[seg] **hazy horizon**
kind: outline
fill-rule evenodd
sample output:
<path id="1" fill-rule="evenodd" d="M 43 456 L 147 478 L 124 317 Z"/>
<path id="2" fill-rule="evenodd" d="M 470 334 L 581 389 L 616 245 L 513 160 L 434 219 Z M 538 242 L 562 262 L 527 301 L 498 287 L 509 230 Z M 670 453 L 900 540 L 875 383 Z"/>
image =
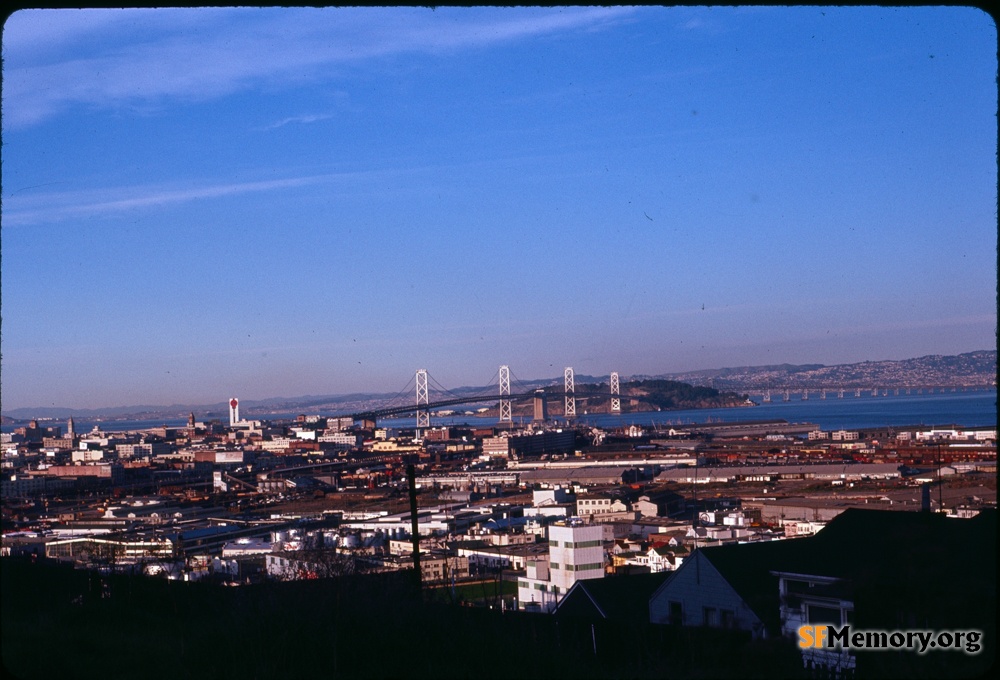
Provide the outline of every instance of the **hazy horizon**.
<path id="1" fill-rule="evenodd" d="M 166 409 L 196 407 L 225 407 L 230 398 L 237 396 L 243 405 L 264 402 L 274 402 L 326 398 L 334 400 L 357 396 L 373 397 L 377 398 L 400 394 L 400 390 L 388 391 L 355 391 L 343 393 L 311 393 L 292 395 L 273 395 L 251 398 L 230 394 L 220 397 L 216 400 L 196 403 L 190 402 L 178 402 L 167 404 L 142 403 L 106 405 L 95 407 L 71 407 L 55 404 L 47 406 L 22 406 L 3 410 L 4 416 L 11 412 L 53 409 L 98 413 L 124 409 L 141 408 Z M 623 384 L 635 379 L 680 376 L 690 373 L 710 372 L 746 368 L 750 369 L 784 365 L 803 366 L 821 365 L 814 362 L 808 362 L 801 364 L 790 364 L 783 362 L 778 364 L 747 366 L 729 366 L 695 369 L 689 371 L 652 374 L 620 375 Z M 565 376 L 560 369 L 559 374 L 548 377 L 535 377 L 519 378 L 513 373 L 511 388 L 516 394 L 518 381 L 529 384 L 549 382 L 561 384 Z M 889 361 L 901 361 L 943 355 L 925 355 L 918 357 L 907 357 L 903 359 L 877 359 L 838 365 L 848 366 L 857 363 Z M 450 390 L 459 390 L 486 387 L 493 383 L 474 384 L 444 387 Z M 609 377 L 609 374 L 592 376 L 576 373 L 577 384 L 590 378 L 600 379 Z M 408 384 L 401 387 L 409 387 L 413 392 L 413 376 L 409 376 Z M 997 351 L 998 350 L 974 350 L 962 353 L 982 352 Z M 431 394 L 440 393 L 435 388 L 430 387 Z M 30 416 L 18 416 L 19 421 Z"/>
<path id="2" fill-rule="evenodd" d="M 3 25 L 1 402 L 4 408 L 112 408 L 108 404 L 211 404 L 235 394 L 248 401 L 286 394 L 393 393 L 423 367 L 445 386 L 487 385 L 502 363 L 527 381 L 572 366 L 578 374 L 664 375 L 726 367 L 817 363 L 829 365 L 966 353 L 996 346 L 997 36 L 991 16 L 971 7 L 751 7 L 49 9 L 17 11 Z"/>

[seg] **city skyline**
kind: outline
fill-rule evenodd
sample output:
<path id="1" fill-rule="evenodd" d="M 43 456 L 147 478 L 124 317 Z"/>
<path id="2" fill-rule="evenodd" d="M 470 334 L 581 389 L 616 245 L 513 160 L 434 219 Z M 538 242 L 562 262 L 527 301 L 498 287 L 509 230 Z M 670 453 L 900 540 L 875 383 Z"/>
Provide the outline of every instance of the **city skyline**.
<path id="1" fill-rule="evenodd" d="M 395 391 L 420 367 L 448 386 L 485 385 L 501 363 L 526 379 L 559 374 L 566 365 L 583 374 L 664 374 L 721 367 L 792 363 L 837 364 L 993 349 L 996 343 L 996 29 L 989 15 L 974 8 L 704 8 L 575 8 L 23 10 L 8 17 L 3 34 L 2 392 L 4 409 L 50 405 L 90 408 L 137 403 L 213 403 L 232 393 L 249 400 L 289 395 Z"/>

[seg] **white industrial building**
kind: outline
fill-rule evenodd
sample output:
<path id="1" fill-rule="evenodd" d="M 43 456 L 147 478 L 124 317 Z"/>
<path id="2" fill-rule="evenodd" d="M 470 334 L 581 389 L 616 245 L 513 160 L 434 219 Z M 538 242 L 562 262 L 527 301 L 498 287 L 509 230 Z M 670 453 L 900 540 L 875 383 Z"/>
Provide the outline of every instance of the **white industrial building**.
<path id="1" fill-rule="evenodd" d="M 605 564 L 603 542 L 604 527 L 597 525 L 585 525 L 577 517 L 566 521 L 553 523 L 549 527 L 549 546 L 548 561 L 540 560 L 528 564 L 526 577 L 518 579 L 518 607 L 522 609 L 550 612 L 577 581 L 605 577 Z"/>
<path id="2" fill-rule="evenodd" d="M 343 448 L 348 449 L 360 447 L 362 442 L 361 436 L 355 433 L 341 432 L 332 432 L 328 430 L 317 438 L 320 443 L 333 444 L 335 448 Z"/>
<path id="3" fill-rule="evenodd" d="M 656 482 L 691 483 L 724 483 L 744 481 L 751 482 L 799 479 L 822 481 L 858 481 L 872 479 L 892 479 L 901 477 L 898 464 L 835 463 L 829 464 L 737 466 L 681 468 L 664 471 L 656 477 Z"/>
<path id="4" fill-rule="evenodd" d="M 417 513 L 418 533 L 422 536 L 439 535 L 453 533 L 462 533 L 491 513 L 488 508 L 458 508 L 443 506 L 421 508 Z M 343 526 L 368 531 L 380 531 L 392 538 L 403 538 L 409 536 L 412 525 L 409 511 L 392 514 L 381 514 L 360 518 L 355 518 L 345 515 Z"/>

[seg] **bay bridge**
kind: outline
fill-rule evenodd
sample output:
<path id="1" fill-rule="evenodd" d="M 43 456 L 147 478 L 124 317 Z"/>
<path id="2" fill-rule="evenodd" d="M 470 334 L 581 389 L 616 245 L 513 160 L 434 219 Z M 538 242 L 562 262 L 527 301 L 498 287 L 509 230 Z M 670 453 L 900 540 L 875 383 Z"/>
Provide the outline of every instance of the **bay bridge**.
<path id="1" fill-rule="evenodd" d="M 429 428 L 431 412 L 445 407 L 481 403 L 499 403 L 499 424 L 513 424 L 512 404 L 529 399 L 534 400 L 534 421 L 547 420 L 546 398 L 563 399 L 563 417 L 568 420 L 576 418 L 577 394 L 573 367 L 564 368 L 563 389 L 558 391 L 542 388 L 512 390 L 511 372 L 509 365 L 501 365 L 493 382 L 482 389 L 492 391 L 467 394 L 456 394 L 433 380 L 426 369 L 417 370 L 413 379 L 396 395 L 388 400 L 388 405 L 339 415 L 374 426 L 378 418 L 415 414 L 417 428 Z M 853 385 L 838 387 L 785 387 L 774 391 L 783 402 L 791 401 L 794 394 L 802 401 L 810 399 L 810 394 L 823 401 L 829 395 L 842 399 L 850 395 L 856 398 L 868 397 L 933 394 L 982 389 L 995 389 L 995 386 L 932 386 L 878 387 Z M 586 389 L 578 398 L 605 397 L 610 399 L 610 414 L 622 414 L 619 373 L 611 372 L 606 388 L 598 390 Z M 775 400 L 771 388 L 742 389 L 732 390 L 759 397 L 766 404 Z M 400 403 L 407 393 L 416 397 L 411 401 Z M 514 384 L 517 388 L 519 383 L 515 378 Z M 432 400 L 432 394 L 439 395 Z"/>
<path id="2" fill-rule="evenodd" d="M 574 372 L 572 366 L 564 369 L 563 391 L 553 391 L 540 388 L 511 392 L 511 374 L 509 366 L 503 364 L 499 369 L 496 382 L 485 388 L 496 387 L 495 392 L 462 395 L 456 394 L 434 382 L 439 395 L 447 395 L 432 401 L 430 386 L 432 381 L 426 369 L 418 369 L 411 383 L 415 383 L 415 401 L 402 405 L 391 405 L 342 415 L 358 421 L 374 424 L 377 419 L 397 415 L 416 414 L 416 428 L 430 428 L 430 415 L 433 410 L 449 406 L 490 402 L 499 402 L 499 422 L 513 424 L 512 403 L 528 399 L 535 400 L 534 419 L 544 421 L 547 417 L 546 401 L 548 397 L 563 398 L 564 418 L 571 419 L 576 417 L 576 396 Z M 585 397 L 610 397 L 610 413 L 621 413 L 620 382 L 618 372 L 611 372 L 607 391 L 586 391 Z M 409 384 L 389 402 L 397 400 L 410 388 Z"/>

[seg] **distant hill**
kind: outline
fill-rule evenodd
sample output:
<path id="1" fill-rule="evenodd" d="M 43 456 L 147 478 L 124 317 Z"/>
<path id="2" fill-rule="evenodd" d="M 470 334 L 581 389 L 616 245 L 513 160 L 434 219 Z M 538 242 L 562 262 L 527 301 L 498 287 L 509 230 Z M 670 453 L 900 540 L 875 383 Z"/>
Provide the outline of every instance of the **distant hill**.
<path id="1" fill-rule="evenodd" d="M 722 408 L 748 405 L 746 397 L 732 392 L 722 392 L 711 387 L 699 386 L 663 379 L 647 379 L 620 382 L 620 400 L 629 412 L 707 408 Z M 611 401 L 609 382 L 588 376 L 576 376 L 575 381 L 576 414 L 589 413 L 611 413 Z M 542 388 L 551 395 L 546 402 L 550 416 L 563 416 L 565 407 L 563 381 Z M 515 415 L 532 415 L 533 404 L 529 401 L 513 406 Z M 497 416 L 497 409 L 493 408 L 487 413 Z M 581 377 L 589 382 L 580 382 Z"/>
<path id="2" fill-rule="evenodd" d="M 997 350 L 984 350 L 956 355 L 932 355 L 902 360 L 870 361 L 829 366 L 818 364 L 793 365 L 789 364 L 724 368 L 656 375 L 622 376 L 622 398 L 635 398 L 642 409 L 696 408 L 738 404 L 740 395 L 763 389 L 827 388 L 964 387 L 996 386 Z M 213 404 L 160 406 L 148 405 L 84 409 L 49 407 L 11 409 L 3 411 L 3 424 L 10 425 L 37 419 L 96 418 L 137 420 L 185 417 L 193 411 L 198 419 L 211 418 L 226 419 L 228 406 L 224 400 Z M 265 418 L 270 414 L 355 412 L 400 402 L 400 395 L 385 393 L 355 393 L 344 395 L 310 395 L 299 397 L 279 397 L 257 400 L 241 400 L 241 414 L 245 417 Z M 514 392 L 544 388 L 561 389 L 563 381 L 561 377 L 519 381 L 511 387 Z M 578 397 L 586 397 L 587 385 L 607 384 L 609 377 L 577 374 L 575 380 Z M 498 391 L 495 386 L 467 386 L 451 389 L 447 397 Z M 577 408 L 598 412 L 607 407 L 606 400 L 590 397 Z M 674 386 L 654 386 L 655 381 L 674 381 Z M 706 387 L 714 392 L 696 392 Z M 431 400 L 440 396 L 432 393 Z"/>
<path id="3" fill-rule="evenodd" d="M 148 405 L 108 407 L 93 409 L 79 409 L 60 407 L 32 407 L 12 409 L 3 411 L 3 425 L 24 423 L 31 419 L 46 420 L 61 420 L 71 417 L 82 420 L 99 418 L 114 420 L 177 419 L 186 417 L 193 412 L 198 419 L 214 419 L 228 420 L 228 400 L 209 404 L 160 406 Z M 240 399 L 241 416 L 253 416 L 263 417 L 270 413 L 287 413 L 293 411 L 326 406 L 335 411 L 359 410 L 383 403 L 394 396 L 390 394 L 352 394 L 348 395 L 315 396 L 311 395 L 296 398 L 278 397 L 259 400 Z"/>
<path id="4" fill-rule="evenodd" d="M 979 387 L 996 384 L 997 368 L 997 350 L 986 350 L 954 355 L 932 355 L 902 360 L 867 361 L 858 363 L 827 366 L 820 364 L 794 365 L 789 364 L 749 367 L 726 368 L 670 374 L 670 378 L 693 384 L 710 385 L 718 389 L 744 391 L 761 389 L 858 387 L 862 388 L 947 386 L 952 387 Z"/>

